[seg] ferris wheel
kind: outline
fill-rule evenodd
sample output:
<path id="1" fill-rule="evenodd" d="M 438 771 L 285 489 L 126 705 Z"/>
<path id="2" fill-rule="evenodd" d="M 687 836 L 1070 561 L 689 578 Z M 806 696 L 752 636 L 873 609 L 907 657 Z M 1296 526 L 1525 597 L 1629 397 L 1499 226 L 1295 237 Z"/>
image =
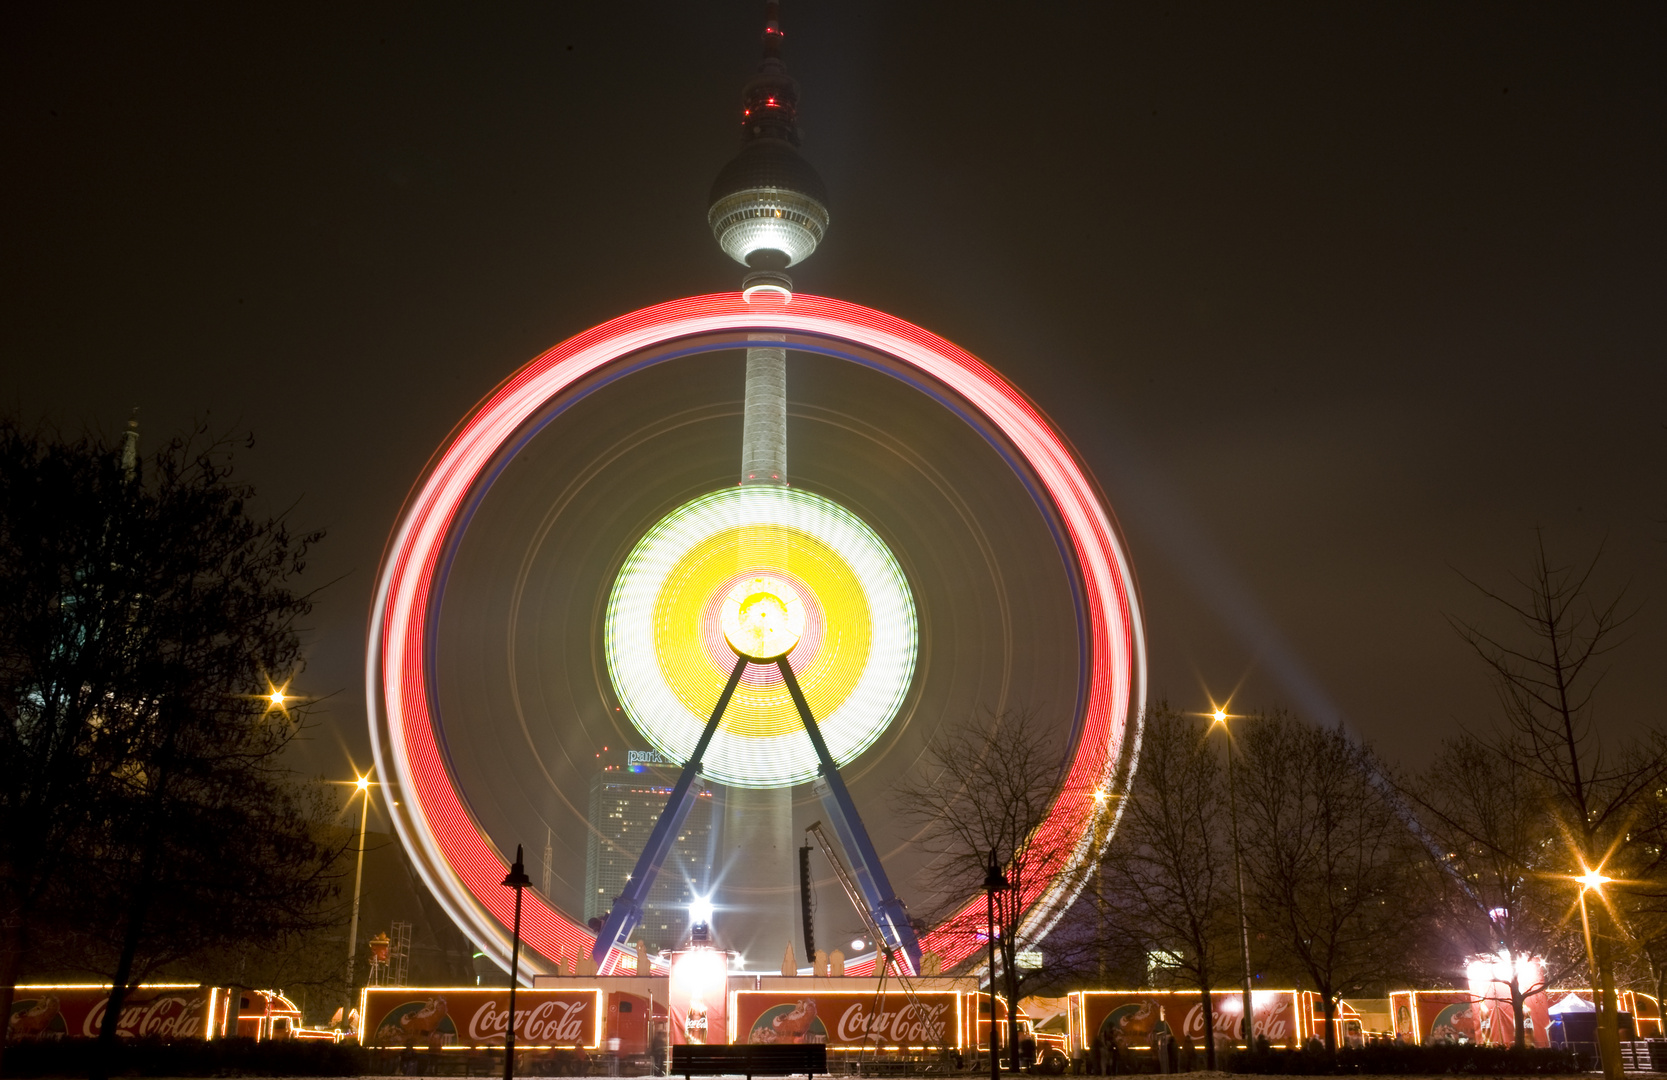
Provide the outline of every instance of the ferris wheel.
<path id="1" fill-rule="evenodd" d="M 745 90 L 743 149 L 713 186 L 710 221 L 721 247 L 749 270 L 741 291 L 674 300 L 617 317 L 555 346 L 513 373 L 451 432 L 406 500 L 378 573 L 367 659 L 367 695 L 378 768 L 397 794 L 389 808 L 400 838 L 431 892 L 484 952 L 507 963 L 514 898 L 501 885 L 514 839 L 536 805 L 550 835 L 595 829 L 575 791 L 586 751 L 609 740 L 643 745 L 678 771 L 623 889 L 599 919 L 584 920 L 572 888 L 529 891 L 521 920 L 524 971 L 556 974 L 564 957 L 589 956 L 604 975 L 626 964 L 647 898 L 702 791 L 728 791 L 753 825 L 792 828 L 794 800 L 815 805 L 830 822 L 884 939 L 870 943 L 915 973 L 929 951 L 949 970 L 977 951 L 983 899 L 973 897 L 932 927 L 908 917 L 909 837 L 874 834 L 875 791 L 919 764 L 923 742 L 974 698 L 1010 694 L 1015 664 L 1046 690 L 1062 756 L 1051 813 L 1031 838 L 1064 873 L 1025 885 L 1026 920 L 1050 926 L 1081 888 L 1081 868 L 1097 855 L 1137 743 L 1146 672 L 1142 620 L 1132 569 L 1109 506 L 1067 440 L 1027 398 L 978 358 L 914 324 L 857 304 L 794 293 L 786 270 L 814 252 L 830 221 L 820 179 L 797 153 L 797 87 L 782 69 L 772 1 L 761 68 Z M 747 360 L 741 409 L 666 390 L 712 386 L 742 352 Z M 789 364 L 820 379 L 856 381 L 795 412 L 787 395 Z M 740 411 L 740 480 L 716 481 L 709 460 Z M 887 462 L 909 460 L 922 495 L 884 495 L 910 483 L 893 468 L 844 468 L 858 442 Z M 930 516 L 935 499 L 958 513 Z"/>

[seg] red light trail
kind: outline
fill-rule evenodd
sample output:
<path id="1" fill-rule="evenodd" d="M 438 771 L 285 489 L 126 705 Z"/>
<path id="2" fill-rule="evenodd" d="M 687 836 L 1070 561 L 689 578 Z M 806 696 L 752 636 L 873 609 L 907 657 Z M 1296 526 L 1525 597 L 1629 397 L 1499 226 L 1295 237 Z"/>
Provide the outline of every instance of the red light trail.
<path id="1" fill-rule="evenodd" d="M 429 603 L 448 538 L 488 467 L 549 401 L 606 366 L 640 351 L 700 335 L 752 330 L 805 334 L 853 344 L 892 358 L 959 395 L 1020 453 L 1052 502 L 1071 550 L 1086 615 L 1088 677 L 1075 755 L 1050 818 L 1034 839 L 1049 850 L 1083 857 L 1091 846 L 1098 794 L 1109 780 L 1144 698 L 1145 665 L 1142 617 L 1133 596 L 1133 575 L 1110 512 L 1068 444 L 1025 397 L 976 357 L 920 327 L 860 305 L 799 294 L 784 304 L 751 304 L 735 292 L 672 301 L 620 316 L 563 342 L 532 360 L 494 391 L 459 425 L 406 502 L 380 571 L 366 668 L 379 775 L 396 777 L 401 795 L 395 825 L 438 898 L 477 941 L 506 939 L 514 899 L 500 885 L 508 864 L 480 830 L 448 775 L 430 707 Z M 525 897 L 521 937 L 545 959 L 589 954 L 595 936 L 533 893 Z M 922 938 L 922 947 L 939 953 L 947 969 L 978 948 L 984 917 L 982 896 Z M 1069 882 L 1029 882 L 1022 903 L 1048 919 L 1075 895 Z M 617 970 L 621 957 L 615 952 L 602 973 Z"/>

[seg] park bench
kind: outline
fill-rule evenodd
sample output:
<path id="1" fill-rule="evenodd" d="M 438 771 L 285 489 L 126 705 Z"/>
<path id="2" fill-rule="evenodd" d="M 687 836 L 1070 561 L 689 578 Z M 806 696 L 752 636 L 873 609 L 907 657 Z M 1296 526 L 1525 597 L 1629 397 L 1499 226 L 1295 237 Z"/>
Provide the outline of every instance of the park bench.
<path id="1" fill-rule="evenodd" d="M 742 1044 L 676 1045 L 672 1047 L 672 1074 L 684 1076 L 686 1080 L 694 1076 L 741 1074 L 750 1080 L 754 1075 L 773 1076 L 804 1074 L 808 1077 L 828 1071 L 825 1044 Z"/>

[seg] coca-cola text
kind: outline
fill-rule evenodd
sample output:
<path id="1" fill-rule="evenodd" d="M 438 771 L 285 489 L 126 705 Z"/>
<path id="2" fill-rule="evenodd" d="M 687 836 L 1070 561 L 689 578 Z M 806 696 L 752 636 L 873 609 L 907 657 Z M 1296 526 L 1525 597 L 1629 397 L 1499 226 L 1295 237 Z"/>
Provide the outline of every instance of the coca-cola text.
<path id="1" fill-rule="evenodd" d="M 947 1003 L 905 1005 L 895 1011 L 870 1012 L 862 1002 L 848 1006 L 837 1021 L 835 1039 L 842 1043 L 871 1039 L 879 1042 L 901 1045 L 945 1044 Z"/>
<path id="2" fill-rule="evenodd" d="M 527 1009 L 517 1009 L 515 1015 L 516 1038 L 535 1044 L 565 1044 L 585 1041 L 585 1012 L 591 1000 L 583 999 L 576 1001 L 547 1000 Z M 468 1034 L 471 1041 L 480 1042 L 502 1037 L 506 1033 L 509 1017 L 508 1006 L 500 1007 L 498 1002 L 490 1000 L 480 1006 L 469 1021 Z"/>
<path id="3" fill-rule="evenodd" d="M 124 1003 L 117 1027 L 117 1034 L 122 1037 L 145 1037 L 165 1039 L 197 1038 L 201 1036 L 205 1009 L 204 999 L 199 996 L 167 995 L 144 1001 L 128 1001 Z M 100 1033 L 109 1003 L 107 995 L 89 1011 L 83 1024 L 82 1036 L 95 1038 Z"/>

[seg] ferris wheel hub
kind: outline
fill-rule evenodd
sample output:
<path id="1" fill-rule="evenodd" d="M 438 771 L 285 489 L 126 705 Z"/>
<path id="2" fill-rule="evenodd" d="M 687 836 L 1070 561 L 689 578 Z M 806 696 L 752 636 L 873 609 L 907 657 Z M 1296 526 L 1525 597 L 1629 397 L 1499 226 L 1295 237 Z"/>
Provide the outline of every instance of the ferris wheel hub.
<path id="1" fill-rule="evenodd" d="M 757 663 L 767 663 L 788 655 L 803 636 L 805 625 L 805 608 L 796 590 L 786 582 L 772 576 L 757 576 L 741 582 L 730 591 L 723 602 L 720 617 L 725 640 L 736 654 Z"/>

